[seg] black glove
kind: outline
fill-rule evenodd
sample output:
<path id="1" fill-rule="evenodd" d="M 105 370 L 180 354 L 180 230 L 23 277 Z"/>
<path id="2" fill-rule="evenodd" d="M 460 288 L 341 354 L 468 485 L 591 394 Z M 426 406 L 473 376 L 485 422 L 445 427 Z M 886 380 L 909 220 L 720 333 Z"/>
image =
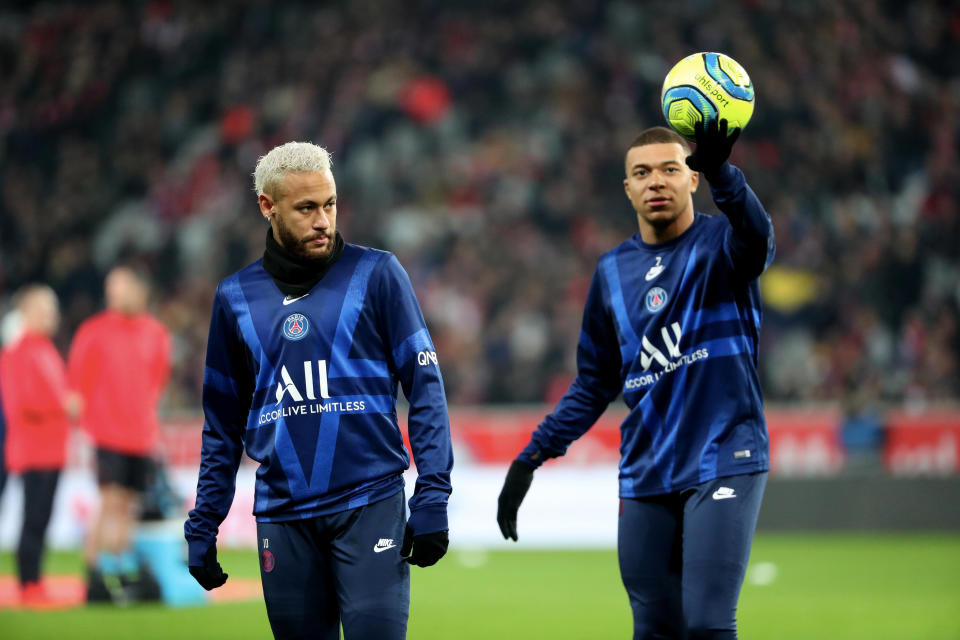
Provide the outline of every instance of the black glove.
<path id="1" fill-rule="evenodd" d="M 212 544 L 204 554 L 203 566 L 189 566 L 188 568 L 190 573 L 204 589 L 209 591 L 215 588 L 222 586 L 227 580 L 228 574 L 224 573 L 220 565 L 217 561 L 217 556 L 216 545 Z"/>
<path id="2" fill-rule="evenodd" d="M 411 527 L 407 524 L 402 544 L 400 554 L 408 563 L 421 567 L 427 567 L 436 564 L 446 553 L 449 542 L 449 535 L 447 530 L 418 535 L 414 535 Z"/>
<path id="3" fill-rule="evenodd" d="M 518 510 L 529 488 L 533 478 L 534 468 L 523 462 L 516 460 L 510 466 L 502 489 L 498 499 L 497 521 L 504 539 L 518 540 L 517 531 L 517 518 Z"/>
<path id="4" fill-rule="evenodd" d="M 717 120 L 710 120 L 705 129 L 702 120 L 695 124 L 695 137 L 696 147 L 693 153 L 685 159 L 686 163 L 692 170 L 702 172 L 708 181 L 715 176 L 730 156 L 733 146 L 739 137 L 741 130 L 739 126 L 727 135 L 728 124 L 726 119 L 720 119 L 718 124 Z"/>

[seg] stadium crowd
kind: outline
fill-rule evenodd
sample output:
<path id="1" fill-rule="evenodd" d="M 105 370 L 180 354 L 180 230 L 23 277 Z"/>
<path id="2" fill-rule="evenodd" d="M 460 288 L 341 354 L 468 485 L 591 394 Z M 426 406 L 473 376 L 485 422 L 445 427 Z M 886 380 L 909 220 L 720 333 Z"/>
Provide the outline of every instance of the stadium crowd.
<path id="1" fill-rule="evenodd" d="M 758 91 L 755 114 L 733 156 L 774 217 L 778 258 L 762 281 L 766 306 L 761 364 L 766 397 L 772 401 L 841 400 L 853 392 L 890 402 L 935 402 L 960 397 L 960 168 L 960 7 L 945 0 L 908 2 L 740 0 L 736 2 L 489 2 L 479 8 L 457 1 L 305 3 L 156 1 L 10 4 L 0 12 L 0 312 L 10 308 L 12 292 L 29 281 L 50 283 L 63 302 L 64 321 L 56 342 L 65 349 L 79 323 L 102 306 L 102 275 L 119 260 L 144 265 L 156 278 L 155 312 L 175 336 L 174 372 L 165 408 L 197 412 L 211 299 L 216 281 L 262 254 L 264 230 L 249 176 L 259 155 L 283 140 L 312 140 L 332 150 L 340 200 L 340 228 L 348 241 L 392 250 L 410 272 L 437 346 L 451 404 L 554 401 L 573 377 L 580 316 L 596 258 L 636 231 L 636 219 L 621 189 L 623 152 L 640 128 L 664 123 L 659 110 L 660 83 L 671 64 L 693 51 L 724 51 L 746 66 Z M 714 212 L 707 189 L 700 189 L 698 208 Z"/>

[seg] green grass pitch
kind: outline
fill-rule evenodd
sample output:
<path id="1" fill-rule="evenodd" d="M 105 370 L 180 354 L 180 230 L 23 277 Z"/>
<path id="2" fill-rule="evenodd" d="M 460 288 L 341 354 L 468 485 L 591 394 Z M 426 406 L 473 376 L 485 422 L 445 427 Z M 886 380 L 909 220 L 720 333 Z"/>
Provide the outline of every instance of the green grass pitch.
<path id="1" fill-rule="evenodd" d="M 960 639 L 960 536 L 901 534 L 763 534 L 757 537 L 740 603 L 740 637 L 746 639 L 808 639 L 815 638 L 881 640 Z M 631 637 L 628 603 L 619 578 L 614 551 L 527 551 L 473 552 L 455 550 L 435 568 L 413 570 L 411 617 L 408 637 L 414 640 L 518 638 L 582 639 Z M 271 637 L 262 601 L 173 610 L 157 606 L 138 606 L 125 609 L 90 607 L 67 611 L 35 612 L 0 610 L 0 636 L 6 640 L 86 638 L 111 639 L 221 638 L 234 640 Z M 254 551 L 222 553 L 223 564 L 230 575 L 255 577 L 258 571 Z M 54 552 L 46 561 L 51 573 L 77 572 L 79 554 Z M 12 554 L 0 553 L 0 573 L 12 573 Z"/>

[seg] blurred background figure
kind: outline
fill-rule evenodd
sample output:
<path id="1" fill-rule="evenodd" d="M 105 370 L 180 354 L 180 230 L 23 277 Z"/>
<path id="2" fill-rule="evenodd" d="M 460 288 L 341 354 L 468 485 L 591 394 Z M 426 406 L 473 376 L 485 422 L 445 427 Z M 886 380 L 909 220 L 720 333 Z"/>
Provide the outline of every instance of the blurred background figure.
<path id="1" fill-rule="evenodd" d="M 41 579 L 41 568 L 45 534 L 49 523 L 59 476 L 66 462 L 70 420 L 79 414 L 81 400 L 68 389 L 64 362 L 50 338 L 57 330 L 60 319 L 57 297 L 49 286 L 35 284 L 26 286 L 16 296 L 21 325 L 20 333 L 0 353 L 0 377 L 3 381 L 2 400 L 7 422 L 5 457 L 7 469 L 21 476 L 24 494 L 23 522 L 16 557 L 22 605 L 41 607 L 56 604 L 48 594 Z"/>
<path id="2" fill-rule="evenodd" d="M 2 385 L 0 385 L 0 500 L 2 498 L 7 476 L 5 460 L 5 447 L 6 421 L 4 416 L 2 398 Z"/>
<path id="3" fill-rule="evenodd" d="M 886 429 L 883 409 L 877 398 L 878 385 L 875 379 L 868 379 L 848 390 L 842 405 L 842 414 L 838 431 L 841 447 L 845 457 L 845 469 L 848 473 L 861 474 L 879 474 L 883 472 L 883 457 Z"/>
<path id="4" fill-rule="evenodd" d="M 0 348 L 14 340 L 20 333 L 22 329 L 22 324 L 19 313 L 15 308 L 0 318 Z M 6 486 L 7 472 L 5 460 L 5 452 L 6 418 L 3 410 L 2 395 L 2 383 L 0 383 L 0 500 L 2 500 L 4 487 Z"/>
<path id="5" fill-rule="evenodd" d="M 14 309 L 3 316 L 2 320 L 0 320 L 0 348 L 12 341 L 19 333 L 21 329 L 21 323 L 19 313 Z M 6 485 L 7 476 L 7 472 L 5 460 L 5 450 L 6 420 L 3 409 L 2 396 L 2 383 L 0 383 L 0 501 L 3 496 L 3 491 Z"/>
<path id="6" fill-rule="evenodd" d="M 140 598 L 140 592 L 150 581 L 132 549 L 132 531 L 139 514 L 140 500 L 154 468 L 150 457 L 158 436 L 157 407 L 169 378 L 171 338 L 165 327 L 147 312 L 149 285 L 145 275 L 128 266 L 119 266 L 109 272 L 105 281 L 106 309 L 83 322 L 78 329 L 70 351 L 69 372 L 71 383 L 84 398 L 84 410 L 80 422 L 96 446 L 97 481 L 100 489 L 100 510 L 88 537 L 85 551 L 88 568 L 88 600 L 111 600 L 121 602 Z"/>

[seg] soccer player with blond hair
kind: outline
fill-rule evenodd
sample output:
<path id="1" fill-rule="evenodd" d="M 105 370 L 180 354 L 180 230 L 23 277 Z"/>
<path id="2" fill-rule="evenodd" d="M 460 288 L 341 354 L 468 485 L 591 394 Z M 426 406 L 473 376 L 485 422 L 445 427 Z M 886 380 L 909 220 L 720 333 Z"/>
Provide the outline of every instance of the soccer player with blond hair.
<path id="1" fill-rule="evenodd" d="M 263 258 L 223 280 L 217 288 L 212 313 L 203 390 L 204 426 L 196 505 L 185 525 L 190 571 L 206 589 L 219 587 L 227 578 L 216 559 L 216 536 L 234 496 L 235 477 L 243 450 L 259 464 L 254 499 L 262 582 L 269 620 L 276 638 L 338 638 L 341 624 L 345 638 L 405 638 L 409 604 L 409 565 L 430 566 L 445 554 L 448 542 L 447 505 L 453 459 L 446 403 L 437 356 L 410 281 L 397 259 L 387 252 L 345 243 L 336 226 L 338 194 L 327 151 L 311 143 L 291 142 L 272 149 L 257 163 L 254 180 L 261 215 L 269 222 Z M 398 423 L 396 405 L 399 384 L 409 402 L 408 432 L 419 475 L 406 518 L 402 473 L 411 464 Z"/>

